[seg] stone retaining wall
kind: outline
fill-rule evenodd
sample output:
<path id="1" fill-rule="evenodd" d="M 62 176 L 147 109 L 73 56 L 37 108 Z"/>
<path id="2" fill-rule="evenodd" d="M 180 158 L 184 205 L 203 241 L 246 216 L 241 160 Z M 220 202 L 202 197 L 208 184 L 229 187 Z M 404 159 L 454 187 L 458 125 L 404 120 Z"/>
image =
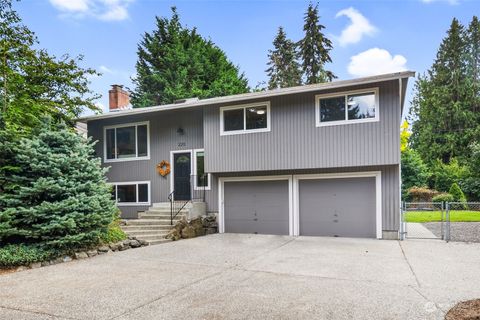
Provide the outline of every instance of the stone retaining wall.
<path id="1" fill-rule="evenodd" d="M 175 241 L 181 239 L 185 239 L 192 238 L 209 234 L 218 233 L 218 225 L 216 220 L 216 216 L 212 215 L 206 215 L 208 216 L 203 216 L 192 219 L 189 221 L 185 219 L 178 221 L 169 233 L 164 238 L 169 239 Z"/>

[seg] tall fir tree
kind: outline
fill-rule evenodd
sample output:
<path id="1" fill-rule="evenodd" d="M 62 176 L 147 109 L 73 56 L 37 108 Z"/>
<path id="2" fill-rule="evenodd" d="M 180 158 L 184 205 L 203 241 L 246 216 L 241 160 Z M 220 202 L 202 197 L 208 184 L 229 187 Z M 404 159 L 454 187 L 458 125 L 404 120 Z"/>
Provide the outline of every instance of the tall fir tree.
<path id="1" fill-rule="evenodd" d="M 229 61 L 224 52 L 211 41 L 204 38 L 198 34 L 195 28 L 190 29 L 182 25 L 175 7 L 173 7 L 171 19 L 156 17 L 156 30 L 150 33 L 145 33 L 138 47 L 138 59 L 136 65 L 137 74 L 133 82 L 135 86 L 131 100 L 134 107 L 144 107 L 171 103 L 178 99 L 194 97 L 205 98 L 249 92 L 248 82 L 243 73 L 240 73 L 239 68 Z"/>
<path id="2" fill-rule="evenodd" d="M 468 80 L 470 84 L 472 90 L 470 94 L 472 98 L 472 111 L 476 113 L 480 111 L 480 22 L 477 16 L 474 16 L 468 28 L 467 33 L 467 72 Z"/>
<path id="3" fill-rule="evenodd" d="M 330 71 L 326 70 L 325 65 L 332 62 L 332 60 L 329 53 L 333 48 L 332 42 L 325 36 L 322 30 L 326 27 L 319 23 L 318 6 L 318 2 L 315 6 L 311 3 L 310 3 L 304 18 L 304 25 L 303 29 L 305 33 L 304 38 L 299 41 L 299 52 L 301 60 L 302 69 L 305 77 L 305 84 L 312 84 L 332 81 L 336 76 Z"/>
<path id="4" fill-rule="evenodd" d="M 296 44 L 291 40 L 286 37 L 283 27 L 279 27 L 278 32 L 273 42 L 274 49 L 269 51 L 268 57 L 269 61 L 267 64 L 269 66 L 266 71 L 269 78 L 268 85 L 268 89 L 272 90 L 273 89 L 289 87 L 301 85 L 301 78 L 302 76 L 299 64 L 297 60 Z"/>
<path id="5" fill-rule="evenodd" d="M 468 159 L 469 145 L 472 141 L 478 140 L 479 128 L 478 115 L 472 111 L 472 92 L 468 88 L 469 81 L 467 69 L 467 41 L 468 35 L 457 19 L 453 19 L 449 29 L 439 48 L 435 61 L 427 74 L 419 77 L 415 85 L 415 95 L 412 103 L 411 118 L 414 122 L 412 128 L 412 145 L 419 153 L 425 162 L 432 163 L 438 159 L 445 163 L 449 163 L 452 158 L 457 157 Z"/>
<path id="6" fill-rule="evenodd" d="M 2 184 L 0 196 L 0 244 L 25 244 L 62 252 L 97 244 L 101 235 L 106 233 L 108 225 L 115 219 L 118 211 L 111 197 L 111 188 L 106 182 L 105 173 L 107 169 L 101 167 L 100 159 L 94 156 L 93 142 L 84 138 L 63 124 L 52 125 L 49 121 L 44 121 L 30 138 L 24 137 L 14 143 L 3 138 L 9 138 L 9 131 L 0 130 L 0 155 L 8 157 L 0 160 L 0 180 Z"/>

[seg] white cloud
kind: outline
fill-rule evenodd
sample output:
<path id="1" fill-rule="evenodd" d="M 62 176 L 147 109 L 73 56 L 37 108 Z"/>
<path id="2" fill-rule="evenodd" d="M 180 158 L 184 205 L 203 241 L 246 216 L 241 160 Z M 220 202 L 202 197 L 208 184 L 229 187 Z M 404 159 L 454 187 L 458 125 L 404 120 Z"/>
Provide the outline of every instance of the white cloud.
<path id="1" fill-rule="evenodd" d="M 336 18 L 344 16 L 348 17 L 350 19 L 350 23 L 342 32 L 338 39 L 340 45 L 345 46 L 349 44 L 357 43 L 365 36 L 371 36 L 375 34 L 378 29 L 370 23 L 368 19 L 359 12 L 359 11 L 352 7 L 339 11 L 336 15 Z"/>
<path id="2" fill-rule="evenodd" d="M 135 0 L 49 0 L 52 5 L 58 10 L 62 12 L 62 16 L 77 18 L 93 17 L 100 20 L 109 21 L 119 21 L 127 19 L 129 18 L 128 9 L 128 5 Z"/>
<path id="3" fill-rule="evenodd" d="M 421 0 L 421 2 L 429 4 L 429 3 L 440 2 L 446 2 L 450 4 L 451 5 L 455 5 L 459 3 L 459 0 Z"/>
<path id="4" fill-rule="evenodd" d="M 403 71 L 407 70 L 407 65 L 406 67 L 407 60 L 404 56 L 398 55 L 392 56 L 386 49 L 372 48 L 351 57 L 348 67 L 348 72 L 354 76 L 368 76 Z"/>
<path id="5" fill-rule="evenodd" d="M 114 73 L 113 70 L 112 70 L 109 68 L 103 65 L 101 65 L 100 67 L 99 65 L 98 71 L 105 74 L 108 73 L 108 74 L 112 74 Z"/>
<path id="6" fill-rule="evenodd" d="M 50 3 L 56 8 L 61 11 L 72 12 L 86 12 L 89 8 L 88 4 L 88 0 L 50 0 Z"/>

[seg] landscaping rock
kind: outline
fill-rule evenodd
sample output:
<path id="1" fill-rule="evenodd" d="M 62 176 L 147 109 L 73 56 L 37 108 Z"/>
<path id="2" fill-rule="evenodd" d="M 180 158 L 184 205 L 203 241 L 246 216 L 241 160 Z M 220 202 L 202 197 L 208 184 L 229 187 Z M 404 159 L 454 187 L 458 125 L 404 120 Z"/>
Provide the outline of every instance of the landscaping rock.
<path id="1" fill-rule="evenodd" d="M 179 240 L 181 237 L 181 236 L 180 232 L 176 229 L 175 228 L 171 230 L 170 231 L 165 237 L 167 239 L 169 239 L 173 241 Z"/>
<path id="2" fill-rule="evenodd" d="M 17 272 L 26 270 L 29 269 L 25 266 L 20 266 L 16 268 L 16 270 Z"/>
<path id="3" fill-rule="evenodd" d="M 33 263 L 28 266 L 32 269 L 34 269 L 39 268 L 43 265 L 39 262 L 35 263 Z"/>
<path id="4" fill-rule="evenodd" d="M 98 254 L 97 250 L 91 250 L 87 251 L 87 253 L 88 257 L 92 257 L 97 255 Z"/>
<path id="5" fill-rule="evenodd" d="M 105 246 L 101 246 L 98 248 L 98 252 L 99 254 L 106 253 L 111 249 L 109 247 L 104 245 Z"/>
<path id="6" fill-rule="evenodd" d="M 188 223 L 185 218 L 183 218 L 177 222 L 174 227 L 179 233 L 181 233 L 183 229 L 187 226 L 188 226 Z"/>
<path id="7" fill-rule="evenodd" d="M 109 245 L 110 249 L 113 251 L 118 251 L 119 249 L 119 244 L 117 243 L 113 243 Z M 123 247 L 123 244 L 122 245 Z"/>
<path id="8" fill-rule="evenodd" d="M 217 233 L 217 229 L 215 228 L 208 227 L 210 228 L 205 228 L 205 233 L 206 235 L 213 234 Z"/>
<path id="9" fill-rule="evenodd" d="M 69 262 L 73 260 L 72 257 L 68 256 L 64 256 L 66 257 L 63 257 L 62 262 Z"/>
<path id="10" fill-rule="evenodd" d="M 88 256 L 86 252 L 77 252 L 74 255 L 76 260 L 77 259 L 83 259 L 88 258 Z"/>
<path id="11" fill-rule="evenodd" d="M 191 226 L 185 226 L 187 227 L 183 228 L 181 233 L 182 237 L 182 238 L 187 239 L 196 237 L 195 236 L 195 229 Z"/>
<path id="12" fill-rule="evenodd" d="M 131 240 L 130 242 L 130 246 L 133 248 L 137 248 L 141 246 L 140 242 L 137 240 Z"/>
<path id="13" fill-rule="evenodd" d="M 122 242 L 124 246 L 130 246 L 130 241 L 132 240 L 128 239 L 125 239 L 127 240 L 123 240 L 123 242 Z"/>
<path id="14" fill-rule="evenodd" d="M 197 236 L 203 236 L 205 233 L 203 226 L 202 218 L 200 217 L 198 218 L 192 219 L 190 222 L 190 226 L 194 228 L 196 237 Z"/>
<path id="15" fill-rule="evenodd" d="M 51 262 L 49 261 L 44 261 L 40 263 L 42 264 L 41 265 L 42 267 L 51 265 Z"/>
<path id="16" fill-rule="evenodd" d="M 149 245 L 148 241 L 141 239 L 138 240 L 142 246 L 148 246 Z"/>

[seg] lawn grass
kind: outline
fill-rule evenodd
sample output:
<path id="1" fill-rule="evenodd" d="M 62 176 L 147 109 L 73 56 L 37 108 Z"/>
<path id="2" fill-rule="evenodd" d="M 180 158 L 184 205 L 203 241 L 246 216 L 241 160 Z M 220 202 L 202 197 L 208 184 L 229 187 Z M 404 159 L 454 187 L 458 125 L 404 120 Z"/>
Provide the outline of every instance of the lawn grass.
<path id="1" fill-rule="evenodd" d="M 441 222 L 441 211 L 410 211 L 405 213 L 405 222 Z M 480 211 L 456 210 L 450 210 L 450 222 L 480 222 Z M 445 211 L 444 214 L 444 221 L 445 219 Z"/>

